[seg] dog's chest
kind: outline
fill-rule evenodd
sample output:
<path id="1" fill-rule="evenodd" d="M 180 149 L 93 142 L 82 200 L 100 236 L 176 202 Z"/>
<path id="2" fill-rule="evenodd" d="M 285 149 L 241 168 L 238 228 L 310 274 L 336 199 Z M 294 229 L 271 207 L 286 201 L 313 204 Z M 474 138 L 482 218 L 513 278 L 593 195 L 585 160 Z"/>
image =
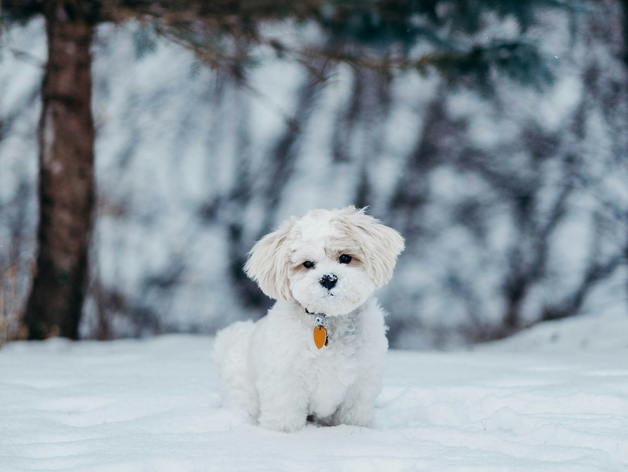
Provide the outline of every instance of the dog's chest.
<path id="1" fill-rule="evenodd" d="M 348 389 L 356 380 L 359 374 L 361 343 L 356 331 L 355 323 L 351 322 L 342 325 L 337 323 L 331 325 L 328 345 L 318 349 L 312 345 L 308 346 L 311 354 L 309 359 L 306 380 L 310 398 L 309 407 L 310 413 L 314 413 L 320 417 L 325 417 L 333 414 L 344 398 Z"/>

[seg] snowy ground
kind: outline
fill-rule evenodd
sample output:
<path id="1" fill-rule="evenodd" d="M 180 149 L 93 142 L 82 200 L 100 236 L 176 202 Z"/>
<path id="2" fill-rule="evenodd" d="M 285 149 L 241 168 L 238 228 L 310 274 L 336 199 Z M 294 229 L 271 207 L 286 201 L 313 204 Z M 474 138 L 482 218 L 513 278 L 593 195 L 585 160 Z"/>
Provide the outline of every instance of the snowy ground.
<path id="1" fill-rule="evenodd" d="M 168 336 L 146 341 L 87 342 L 72 343 L 60 340 L 37 343 L 14 343 L 0 350 L 0 471 L 40 470 L 107 471 L 218 471 L 241 470 L 270 471 L 419 471 L 628 471 L 628 319 L 612 322 L 585 319 L 540 327 L 515 339 L 471 351 L 437 353 L 392 351 L 390 356 L 373 429 L 344 426 L 327 428 L 310 425 L 296 434 L 275 433 L 247 423 L 238 413 L 221 409 L 214 369 L 210 360 L 211 337 Z"/>

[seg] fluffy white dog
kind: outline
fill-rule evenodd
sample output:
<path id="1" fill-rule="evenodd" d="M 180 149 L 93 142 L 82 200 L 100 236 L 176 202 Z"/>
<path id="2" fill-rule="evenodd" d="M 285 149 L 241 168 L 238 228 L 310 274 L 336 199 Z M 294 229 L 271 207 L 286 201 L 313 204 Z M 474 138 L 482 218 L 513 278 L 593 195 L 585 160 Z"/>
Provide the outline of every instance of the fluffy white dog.
<path id="1" fill-rule="evenodd" d="M 346 424 L 368 426 L 372 421 L 375 400 L 381 389 L 381 377 L 388 344 L 385 334 L 384 313 L 372 296 L 373 291 L 390 281 L 398 254 L 404 249 L 404 240 L 397 232 L 352 206 L 339 210 L 313 210 L 301 218 L 293 217 L 257 243 L 250 253 L 245 268 L 247 275 L 257 282 L 264 293 L 277 301 L 265 317 L 256 322 L 238 322 L 219 332 L 215 341 L 214 355 L 221 383 L 221 394 L 225 405 L 243 408 L 264 427 L 285 431 L 294 431 L 304 427 L 308 416 L 325 425 Z"/>

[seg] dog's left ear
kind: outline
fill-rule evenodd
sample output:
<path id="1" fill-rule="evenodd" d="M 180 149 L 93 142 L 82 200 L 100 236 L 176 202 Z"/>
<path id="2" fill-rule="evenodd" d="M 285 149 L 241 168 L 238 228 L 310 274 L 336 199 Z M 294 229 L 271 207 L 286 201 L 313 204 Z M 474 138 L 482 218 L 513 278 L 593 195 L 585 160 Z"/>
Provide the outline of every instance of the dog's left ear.
<path id="1" fill-rule="evenodd" d="M 388 283 L 392 276 L 398 255 L 402 252 L 405 246 L 403 237 L 395 230 L 384 225 L 380 221 L 365 213 L 366 208 L 360 209 L 351 206 L 340 210 L 341 218 L 348 223 L 348 229 L 359 243 L 362 248 L 366 266 L 370 268 L 373 281 L 378 288 Z"/>
<path id="2" fill-rule="evenodd" d="M 275 231 L 267 235 L 257 242 L 249 253 L 249 256 L 244 268 L 245 274 L 256 282 L 264 293 L 271 298 L 291 302 L 293 298 L 290 290 L 288 274 L 289 266 L 289 247 L 285 242 L 297 218 L 293 217 L 286 221 Z"/>

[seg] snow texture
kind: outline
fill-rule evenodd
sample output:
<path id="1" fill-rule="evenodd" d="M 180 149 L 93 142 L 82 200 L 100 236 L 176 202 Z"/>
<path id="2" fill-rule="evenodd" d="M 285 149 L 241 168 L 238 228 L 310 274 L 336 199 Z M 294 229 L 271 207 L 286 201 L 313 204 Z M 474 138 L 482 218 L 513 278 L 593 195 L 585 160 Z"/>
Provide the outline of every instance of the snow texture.
<path id="1" fill-rule="evenodd" d="M 216 372 L 210 360 L 213 338 L 173 335 L 147 340 L 93 341 L 71 342 L 60 340 L 8 344 L 0 353 L 0 469 L 4 472 L 39 470 L 106 471 L 209 471 L 244 470 L 267 471 L 526 471 L 625 471 L 628 466 L 628 394 L 627 317 L 585 318 L 543 325 L 510 340 L 470 351 L 434 352 L 390 351 L 373 429 L 348 426 L 320 427 L 313 424 L 294 434 L 273 432 L 248 423 L 241 413 L 220 407 Z"/>

